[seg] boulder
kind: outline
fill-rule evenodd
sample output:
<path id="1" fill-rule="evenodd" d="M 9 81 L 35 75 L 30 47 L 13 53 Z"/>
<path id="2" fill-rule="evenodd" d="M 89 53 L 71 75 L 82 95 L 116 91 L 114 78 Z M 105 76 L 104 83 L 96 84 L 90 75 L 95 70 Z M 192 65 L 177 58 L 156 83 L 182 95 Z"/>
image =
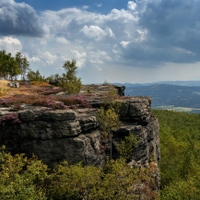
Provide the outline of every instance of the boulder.
<path id="1" fill-rule="evenodd" d="M 19 88 L 19 82 L 8 82 L 8 86 L 12 88 Z"/>

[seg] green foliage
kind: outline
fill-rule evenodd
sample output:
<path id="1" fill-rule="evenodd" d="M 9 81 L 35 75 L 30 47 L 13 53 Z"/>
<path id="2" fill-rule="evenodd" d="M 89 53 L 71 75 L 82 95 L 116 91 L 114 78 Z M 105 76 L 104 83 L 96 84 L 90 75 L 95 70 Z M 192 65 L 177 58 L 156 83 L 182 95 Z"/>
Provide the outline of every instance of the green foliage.
<path id="1" fill-rule="evenodd" d="M 196 114 L 190 114 L 170 111 L 158 110 L 153 110 L 154 115 L 159 119 L 160 129 L 161 160 L 160 166 L 161 176 L 161 184 L 162 190 L 161 195 L 161 199 L 189 199 L 199 199 L 200 189 L 200 182 L 199 178 L 200 172 L 200 161 L 199 157 L 200 153 L 200 115 Z"/>
<path id="2" fill-rule="evenodd" d="M 68 60 L 64 63 L 63 67 L 66 72 L 67 73 L 63 73 L 62 77 L 61 82 L 59 85 L 69 94 L 75 94 L 79 93 L 80 90 L 82 85 L 81 79 L 76 77 L 77 71 L 76 61 L 74 60 L 70 61 Z"/>
<path id="3" fill-rule="evenodd" d="M 161 194 L 162 200 L 167 200 L 171 199 L 176 200 L 199 200 L 200 198 L 200 193 L 199 188 L 200 186 L 199 181 L 200 181 L 198 177 L 199 177 L 199 173 L 195 178 L 190 178 L 186 181 L 184 180 L 180 180 L 172 182 L 161 191 Z"/>
<path id="4" fill-rule="evenodd" d="M 96 112 L 96 116 L 100 125 L 100 129 L 104 132 L 107 132 L 108 134 L 112 134 L 112 132 L 118 130 L 122 125 L 122 124 L 119 119 L 119 116 L 113 107 L 107 108 L 109 109 L 105 109 L 102 107 Z"/>
<path id="5" fill-rule="evenodd" d="M 93 93 L 94 92 L 94 88 L 93 90 L 92 86 L 88 85 L 86 86 L 85 86 L 87 94 L 88 93 Z"/>
<path id="6" fill-rule="evenodd" d="M 49 187 L 50 195 L 54 198 L 60 199 L 77 200 L 83 199 L 92 200 L 108 200 L 117 199 L 126 200 L 139 199 L 139 197 L 134 190 L 135 185 L 145 181 L 145 187 L 139 192 L 144 192 L 144 190 L 148 188 L 148 184 L 153 184 L 151 181 L 149 170 L 144 168 L 137 169 L 133 169 L 127 165 L 124 159 L 120 159 L 116 161 L 111 160 L 104 169 L 102 168 L 97 168 L 93 166 L 85 166 L 85 167 L 80 164 L 70 166 L 65 162 L 64 162 L 57 166 L 50 178 L 52 182 L 50 184 L 50 189 Z M 157 194 L 151 191 L 146 191 L 149 199 L 156 199 Z"/>
<path id="7" fill-rule="evenodd" d="M 58 80 L 62 79 L 61 78 L 59 74 L 53 74 L 55 75 L 48 76 L 46 79 L 46 81 Z"/>
<path id="8" fill-rule="evenodd" d="M 47 199 L 54 200 L 79 200 L 83 199 L 92 200 L 110 200 L 115 199 L 124 200 L 140 199 L 139 195 L 145 192 L 147 196 L 148 200 L 152 200 L 157 198 L 158 194 L 151 189 L 154 187 L 154 181 L 151 177 L 150 169 L 144 168 L 140 168 L 132 169 L 129 165 L 128 166 L 123 158 L 115 161 L 112 160 L 103 168 L 91 166 L 84 166 L 80 163 L 75 165 L 70 165 L 66 162 L 63 162 L 57 165 L 56 169 L 50 171 L 45 164 L 44 164 L 34 156 L 29 159 L 22 154 L 17 154 L 13 156 L 9 153 L 5 153 L 5 147 L 2 147 L 0 151 L 0 197 L 4 200 L 43 200 Z M 140 183 L 144 187 L 139 188 Z"/>
<path id="9" fill-rule="evenodd" d="M 7 53 L 4 51 L 0 51 L 0 77 L 1 77 L 7 80 L 12 80 L 17 77 L 20 73 L 22 78 L 24 81 L 26 73 L 30 70 L 29 65 L 29 63 L 26 57 L 22 55 L 22 53 L 21 52 L 17 52 L 14 58 L 13 56 L 12 58 L 11 53 Z"/>
<path id="10" fill-rule="evenodd" d="M 98 190 L 100 186 L 101 182 L 102 173 L 102 169 L 91 166 L 83 167 L 80 163 L 76 165 L 71 165 L 71 166 L 66 162 L 62 162 L 64 163 L 59 164 L 51 175 L 51 183 L 49 189 L 50 192 L 52 197 L 59 199 L 69 199 L 73 200 L 84 199 L 97 199 L 98 195 Z"/>
<path id="11" fill-rule="evenodd" d="M 43 200 L 47 199 L 45 192 L 45 183 L 44 181 L 47 177 L 47 166 L 37 159 L 38 158 L 32 157 L 31 159 L 27 159 L 23 154 L 19 155 L 12 156 L 11 154 L 5 152 L 3 147 L 0 151 L 0 198 L 6 200 Z"/>
<path id="12" fill-rule="evenodd" d="M 21 74 L 21 79 L 23 80 L 27 79 L 25 78 L 27 74 L 30 70 L 29 65 L 29 63 L 26 57 L 22 55 L 22 54 L 21 52 L 17 52 L 15 56 L 15 60 L 16 60 L 20 70 Z"/>
<path id="13" fill-rule="evenodd" d="M 7 80 L 11 80 L 11 82 L 14 78 L 15 77 L 21 73 L 21 71 L 19 67 L 17 62 L 14 57 L 11 56 L 11 53 L 8 53 L 8 54 L 4 51 L 0 51 L 0 77 L 5 79 Z"/>
<path id="14" fill-rule="evenodd" d="M 127 136 L 123 139 L 125 140 L 121 140 L 120 143 L 117 144 L 117 149 L 120 154 L 124 159 L 125 157 L 126 162 L 130 162 L 132 158 L 133 152 L 134 149 L 138 141 L 137 140 L 136 135 L 135 137 L 134 133 L 129 133 L 129 136 Z"/>
<path id="15" fill-rule="evenodd" d="M 105 79 L 103 84 L 106 85 L 110 85 L 108 81 Z"/>
<path id="16" fill-rule="evenodd" d="M 147 168 L 132 168 L 128 165 L 126 163 L 125 159 L 122 158 L 115 161 L 112 160 L 109 162 L 104 170 L 105 175 L 104 180 L 104 193 L 107 198 L 104 199 L 119 199 L 123 200 L 124 199 L 128 200 L 137 199 L 143 199 L 154 200 L 158 199 L 158 193 L 152 190 L 155 186 L 155 181 L 152 179 L 150 170 Z M 145 194 L 146 198 L 141 198 L 140 194 Z M 142 187 L 139 186 L 142 185 Z"/>
<path id="17" fill-rule="evenodd" d="M 31 70 L 30 70 L 28 74 L 27 75 L 28 79 L 31 81 L 45 81 L 45 77 L 40 74 L 39 70 L 35 71 L 35 72 Z"/>
<path id="18" fill-rule="evenodd" d="M 107 109 L 107 110 L 102 107 L 96 112 L 96 116 L 99 123 L 101 132 L 103 136 L 108 137 L 109 137 L 110 143 L 111 143 L 110 154 L 110 159 L 112 159 L 112 143 L 113 131 L 115 131 L 119 129 L 122 125 L 121 121 L 119 120 L 119 116 L 113 107 L 112 106 Z"/>

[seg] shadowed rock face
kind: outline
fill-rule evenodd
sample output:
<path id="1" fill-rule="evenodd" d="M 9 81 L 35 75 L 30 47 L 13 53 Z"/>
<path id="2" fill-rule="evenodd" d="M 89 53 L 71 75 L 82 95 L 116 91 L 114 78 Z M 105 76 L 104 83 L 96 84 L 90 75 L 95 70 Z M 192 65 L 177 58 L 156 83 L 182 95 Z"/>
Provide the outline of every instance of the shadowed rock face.
<path id="1" fill-rule="evenodd" d="M 81 161 L 87 165 L 104 166 L 106 159 L 106 154 L 109 150 L 110 145 L 108 140 L 103 140 L 100 133 L 97 120 L 95 114 L 96 108 L 85 108 L 74 110 L 49 110 L 43 107 L 27 107 L 22 110 L 16 111 L 16 113 L 21 123 L 1 125 L 0 129 L 1 135 L 1 144 L 5 144 L 10 151 L 14 153 L 22 152 L 28 155 L 35 154 L 52 168 L 61 161 L 66 160 L 72 165 Z M 115 149 L 116 142 L 118 142 L 131 132 L 138 137 L 139 141 L 133 153 L 133 165 L 145 165 L 149 163 L 151 157 L 153 156 L 155 161 L 159 162 L 160 158 L 159 137 L 159 127 L 157 119 L 151 114 L 151 98 L 147 97 L 133 97 L 122 101 L 122 107 L 120 113 L 120 117 L 124 125 L 121 129 L 116 132 L 113 139 L 114 158 L 120 157 L 118 153 Z M 4 115 L 10 111 L 2 111 L 0 115 Z"/>

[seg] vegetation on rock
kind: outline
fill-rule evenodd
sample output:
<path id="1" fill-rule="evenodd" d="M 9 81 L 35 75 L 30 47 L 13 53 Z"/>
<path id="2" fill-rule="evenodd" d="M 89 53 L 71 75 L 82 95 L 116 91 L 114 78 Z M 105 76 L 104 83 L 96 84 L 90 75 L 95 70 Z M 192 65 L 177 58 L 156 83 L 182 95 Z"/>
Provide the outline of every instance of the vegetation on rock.
<path id="1" fill-rule="evenodd" d="M 112 159 L 112 145 L 113 131 L 115 131 L 119 129 L 122 125 L 121 121 L 119 120 L 119 116 L 115 109 L 112 106 L 107 109 L 106 109 L 102 107 L 96 112 L 96 116 L 99 123 L 101 132 L 104 137 L 108 137 L 110 141 L 110 159 Z"/>
<path id="2" fill-rule="evenodd" d="M 132 159 L 133 149 L 134 151 L 135 146 L 137 143 L 138 142 L 136 136 L 131 132 L 130 131 L 129 136 L 127 136 L 117 144 L 117 149 L 120 154 L 120 156 L 124 158 L 127 161 L 125 162 L 130 162 Z"/>
<path id="3" fill-rule="evenodd" d="M 80 89 L 81 89 L 82 83 L 80 78 L 77 78 L 76 73 L 77 75 L 77 69 L 76 62 L 75 60 L 69 61 L 71 60 L 68 60 L 64 63 L 63 67 L 66 72 L 67 73 L 63 73 L 62 76 L 61 81 L 59 85 L 63 88 L 63 90 L 67 92 L 67 94 L 75 94 L 79 93 Z"/>
<path id="4" fill-rule="evenodd" d="M 71 107 L 71 106 L 75 107 L 74 106 L 86 107 L 90 107 L 90 105 L 88 101 L 86 100 L 84 96 L 80 95 L 76 95 L 69 97 L 52 96 L 40 95 L 14 95 L 14 96 L 0 99 L 0 107 L 11 107 L 12 110 L 17 110 L 21 109 L 21 105 L 24 104 L 31 106 L 41 106 L 54 109 L 67 109 Z"/>

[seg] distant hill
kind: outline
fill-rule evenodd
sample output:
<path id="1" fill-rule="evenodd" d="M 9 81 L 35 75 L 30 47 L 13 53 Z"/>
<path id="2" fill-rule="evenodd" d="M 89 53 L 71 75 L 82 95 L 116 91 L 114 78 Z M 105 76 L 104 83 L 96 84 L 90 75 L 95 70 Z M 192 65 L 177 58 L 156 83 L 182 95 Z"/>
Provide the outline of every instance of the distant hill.
<path id="1" fill-rule="evenodd" d="M 125 94 L 131 96 L 148 96 L 152 97 L 152 107 L 155 108 L 169 108 L 180 107 L 191 108 L 193 113 L 194 112 L 200 112 L 200 86 L 184 86 L 180 85 L 164 84 L 124 84 L 126 87 Z M 181 82 L 179 82 L 179 84 L 192 85 L 196 85 L 200 84 L 200 82 L 194 82 L 196 83 L 189 82 L 185 83 Z"/>
<path id="2" fill-rule="evenodd" d="M 127 88 L 130 87 L 146 86 L 161 84 L 173 85 L 184 86 L 200 86 L 200 81 L 161 81 L 157 82 L 143 83 L 122 83 L 124 84 L 120 83 L 112 83 L 118 85 L 123 85 L 127 87 Z"/>

